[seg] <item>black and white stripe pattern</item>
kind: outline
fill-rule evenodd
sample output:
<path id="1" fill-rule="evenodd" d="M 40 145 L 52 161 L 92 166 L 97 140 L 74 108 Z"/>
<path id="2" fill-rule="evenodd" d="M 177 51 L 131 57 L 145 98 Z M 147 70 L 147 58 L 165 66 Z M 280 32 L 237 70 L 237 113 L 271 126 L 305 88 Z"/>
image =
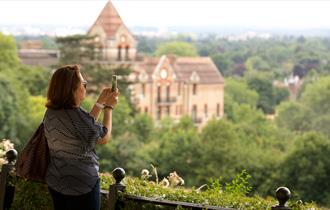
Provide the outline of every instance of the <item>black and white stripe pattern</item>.
<path id="1" fill-rule="evenodd" d="M 107 134 L 107 129 L 102 125 L 94 120 L 94 118 L 85 111 L 80 108 L 73 108 L 71 109 L 62 109 L 58 110 L 50 109 L 46 111 L 44 122 L 45 132 L 49 147 L 51 160 L 46 175 L 46 181 L 49 187 L 63 194 L 70 195 L 79 195 L 87 193 L 92 190 L 99 178 L 98 173 L 98 158 L 95 152 L 95 143 Z"/>

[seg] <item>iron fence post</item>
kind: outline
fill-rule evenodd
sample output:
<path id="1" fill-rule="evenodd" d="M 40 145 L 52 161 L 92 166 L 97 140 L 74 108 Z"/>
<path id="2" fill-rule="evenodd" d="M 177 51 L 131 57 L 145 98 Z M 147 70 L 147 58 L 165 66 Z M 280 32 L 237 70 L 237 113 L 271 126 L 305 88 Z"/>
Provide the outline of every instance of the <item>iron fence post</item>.
<path id="1" fill-rule="evenodd" d="M 17 151 L 13 149 L 12 149 L 6 152 L 6 158 L 8 162 L 9 163 L 3 164 L 1 171 L 0 182 L 0 210 L 2 210 L 9 209 L 11 205 L 13 198 L 14 195 L 14 191 L 11 192 L 11 195 L 8 194 L 8 191 L 6 195 L 6 191 L 9 189 L 7 183 L 8 185 L 8 176 L 10 172 L 14 169 L 14 162 L 17 156 Z"/>
<path id="2" fill-rule="evenodd" d="M 115 168 L 112 173 L 114 178 L 115 178 L 116 182 L 115 184 L 110 185 L 109 192 L 109 210 L 117 210 L 118 208 L 116 204 L 117 204 L 118 192 L 124 192 L 126 186 L 121 182 L 124 178 L 125 177 L 125 173 L 124 169 L 120 168 Z"/>

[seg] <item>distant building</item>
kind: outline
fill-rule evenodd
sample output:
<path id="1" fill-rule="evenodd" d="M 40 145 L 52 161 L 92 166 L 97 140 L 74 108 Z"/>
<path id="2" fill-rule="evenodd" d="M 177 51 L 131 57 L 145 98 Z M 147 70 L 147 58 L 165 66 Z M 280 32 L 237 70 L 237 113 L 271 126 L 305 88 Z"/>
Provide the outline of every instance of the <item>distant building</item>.
<path id="1" fill-rule="evenodd" d="M 290 100 L 296 100 L 297 97 L 300 89 L 303 83 L 303 80 L 300 79 L 298 75 L 295 75 L 295 77 L 292 73 L 290 76 L 285 78 L 283 82 L 281 81 L 274 81 L 273 85 L 276 87 L 283 88 L 287 88 L 290 94 Z"/>
<path id="2" fill-rule="evenodd" d="M 138 110 L 142 113 L 146 113 L 156 120 L 160 120 L 165 117 L 170 117 L 178 120 L 184 115 L 188 115 L 192 117 L 193 121 L 197 124 L 203 126 L 210 118 L 221 118 L 224 113 L 224 80 L 222 76 L 215 65 L 209 57 L 177 57 L 165 55 L 160 58 L 145 58 L 143 62 L 137 65 L 135 72 L 130 76 L 135 85 L 132 86 L 134 101 Z"/>
<path id="3" fill-rule="evenodd" d="M 38 40 L 23 40 L 25 41 L 21 41 L 20 44 L 20 48 L 23 49 L 41 49 L 43 48 L 43 44 L 42 41 Z"/>
<path id="4" fill-rule="evenodd" d="M 21 62 L 22 63 L 28 65 L 37 66 L 48 67 L 58 64 L 59 60 L 59 52 L 58 50 L 38 49 L 19 49 L 18 51 L 18 55 Z"/>
<path id="5" fill-rule="evenodd" d="M 57 64 L 59 62 L 59 58 L 60 54 L 58 50 L 53 50 L 45 49 L 41 48 L 44 46 L 40 40 L 28 40 L 26 41 L 22 41 L 20 44 L 20 48 L 18 51 L 18 56 L 21 62 L 22 63 L 28 65 L 47 67 Z"/>

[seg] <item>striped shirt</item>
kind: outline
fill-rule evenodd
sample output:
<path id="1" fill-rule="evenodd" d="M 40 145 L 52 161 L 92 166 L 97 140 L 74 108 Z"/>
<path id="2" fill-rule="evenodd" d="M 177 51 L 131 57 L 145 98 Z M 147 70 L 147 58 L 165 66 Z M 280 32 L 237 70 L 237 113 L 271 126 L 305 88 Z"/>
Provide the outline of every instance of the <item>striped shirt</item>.
<path id="1" fill-rule="evenodd" d="M 95 148 L 96 142 L 104 137 L 108 131 L 106 127 L 99 123 L 87 112 L 80 108 L 73 108 L 71 109 L 61 109 L 57 110 L 51 109 L 47 109 L 44 120 L 45 133 L 50 151 L 50 158 L 51 158 L 46 175 L 46 181 L 49 187 L 56 191 L 66 195 L 80 195 L 90 192 L 95 185 L 99 178 L 98 173 L 99 167 L 98 158 L 95 152 Z"/>

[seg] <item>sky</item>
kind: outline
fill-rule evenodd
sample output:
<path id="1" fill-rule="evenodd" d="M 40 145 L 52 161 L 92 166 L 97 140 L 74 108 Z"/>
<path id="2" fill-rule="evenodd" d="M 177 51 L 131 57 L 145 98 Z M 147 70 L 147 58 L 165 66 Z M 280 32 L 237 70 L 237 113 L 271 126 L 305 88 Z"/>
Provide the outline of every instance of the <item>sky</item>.
<path id="1" fill-rule="evenodd" d="M 114 0 L 113 3 L 127 26 L 154 26 L 158 27 L 179 26 L 225 26 L 229 27 L 242 26 L 249 26 L 265 28 L 330 28 L 330 1 L 297 1 L 279 0 L 275 1 L 261 0 L 256 1 L 246 0 L 233 0 L 229 1 L 221 0 L 216 1 L 200 0 L 188 1 L 190 0 L 147 0 L 143 1 L 139 0 Z M 91 26 L 106 3 L 106 0 L 86 0 L 82 1 L 76 0 L 42 0 L 34 1 L 26 0 L 22 1 L 14 0 L 0 0 L 0 25 L 6 24 L 33 25 L 37 24 L 48 25 Z"/>

